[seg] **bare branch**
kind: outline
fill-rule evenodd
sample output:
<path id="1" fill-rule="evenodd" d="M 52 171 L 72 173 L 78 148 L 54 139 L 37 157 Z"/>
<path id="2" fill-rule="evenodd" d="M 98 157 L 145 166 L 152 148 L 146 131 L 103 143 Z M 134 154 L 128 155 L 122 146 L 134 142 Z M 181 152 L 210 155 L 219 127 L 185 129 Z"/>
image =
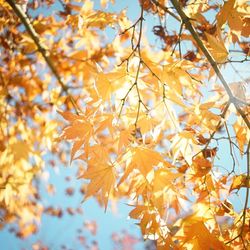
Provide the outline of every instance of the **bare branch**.
<path id="1" fill-rule="evenodd" d="M 155 0 L 151 0 L 154 4 L 165 12 L 172 16 L 174 18 L 178 21 L 181 22 L 181 19 L 179 17 L 169 10 L 169 8 L 163 5 L 157 1 Z"/>
<path id="2" fill-rule="evenodd" d="M 118 117 L 119 118 L 122 112 L 122 110 L 125 104 L 125 102 L 129 94 L 134 87 L 136 88 L 138 98 L 138 102 L 137 113 L 135 123 L 135 127 L 137 127 L 137 123 L 139 118 L 141 103 L 148 112 L 148 107 L 144 104 L 143 100 L 142 100 L 138 85 L 138 81 L 141 67 L 144 62 L 141 55 L 141 43 L 143 24 L 144 19 L 143 15 L 144 13 L 143 6 L 141 6 L 141 11 L 140 16 L 134 24 L 128 28 L 123 31 L 122 34 L 126 33 L 128 30 L 133 29 L 133 34 L 131 39 L 131 43 L 132 51 L 128 57 L 121 62 L 118 66 L 122 65 L 126 60 L 127 62 L 127 66 L 131 57 L 138 53 L 139 61 L 138 67 L 136 72 L 135 79 L 134 83 L 131 86 L 128 91 L 122 99 L 122 103 L 120 111 Z M 136 45 L 135 47 L 133 43 L 134 37 L 134 33 L 135 29 L 137 24 L 139 24 L 139 29 L 138 40 Z M 150 70 L 149 66 L 148 69 Z M 127 69 L 128 71 L 128 66 Z"/>

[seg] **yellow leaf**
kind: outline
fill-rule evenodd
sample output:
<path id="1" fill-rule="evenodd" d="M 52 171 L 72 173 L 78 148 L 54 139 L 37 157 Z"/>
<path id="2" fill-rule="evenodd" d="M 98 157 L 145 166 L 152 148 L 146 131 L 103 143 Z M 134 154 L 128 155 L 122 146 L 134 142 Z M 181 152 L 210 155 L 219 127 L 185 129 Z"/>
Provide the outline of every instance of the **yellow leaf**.
<path id="1" fill-rule="evenodd" d="M 28 160 L 28 156 L 30 151 L 29 145 L 26 142 L 22 141 L 17 141 L 17 142 L 11 145 L 11 149 L 14 156 L 14 160 L 17 161 L 23 159 L 24 159 Z"/>
<path id="2" fill-rule="evenodd" d="M 154 240 L 159 238 L 160 237 L 164 238 L 168 235 L 169 230 L 167 226 L 164 221 L 160 218 L 159 214 L 155 208 L 153 206 L 137 205 L 129 214 L 130 218 L 137 219 L 141 220 L 139 224 L 143 235 L 145 239 L 146 238 Z"/>
<path id="3" fill-rule="evenodd" d="M 37 49 L 37 47 L 33 40 L 31 38 L 27 36 L 23 36 L 23 39 L 21 43 L 23 47 L 23 51 L 25 54 L 34 53 Z"/>
<path id="4" fill-rule="evenodd" d="M 97 77 L 96 82 L 96 86 L 98 93 L 103 100 L 106 101 L 110 99 L 110 96 L 113 90 L 112 84 L 111 83 L 108 79 L 104 73 L 100 72 Z"/>
<path id="5" fill-rule="evenodd" d="M 110 2 L 113 4 L 114 4 L 115 0 L 102 0 L 100 1 L 101 5 L 102 8 L 106 8 L 106 7 L 109 1 Z"/>
<path id="6" fill-rule="evenodd" d="M 160 194 L 170 187 L 171 186 L 174 185 L 174 180 L 179 177 L 183 175 L 179 173 L 173 173 L 166 169 L 158 169 L 160 170 L 156 170 L 154 180 L 154 185 L 153 190 L 155 194 L 159 193 Z"/>
<path id="7" fill-rule="evenodd" d="M 97 27 L 101 29 L 104 29 L 107 25 L 111 26 L 117 23 L 117 19 L 118 19 L 116 14 L 109 13 L 107 12 L 99 11 L 95 11 L 95 13 L 88 16 L 86 16 L 86 18 L 84 21 L 85 25 L 88 27 Z"/>
<path id="8" fill-rule="evenodd" d="M 206 33 L 207 40 L 209 45 L 210 49 L 209 49 L 213 57 L 217 63 L 224 63 L 226 60 L 227 62 L 228 52 L 225 46 L 223 41 L 221 40 L 219 40 L 214 37 L 213 36 Z"/>
<path id="9" fill-rule="evenodd" d="M 235 176 L 233 177 L 233 181 L 230 188 L 230 193 L 233 190 L 242 188 L 243 187 L 250 188 L 250 181 L 248 178 L 247 180 L 247 175 L 242 174 L 242 175 Z"/>
<path id="10" fill-rule="evenodd" d="M 95 133 L 101 132 L 106 129 L 108 129 L 111 135 L 113 135 L 114 131 L 113 125 L 112 125 L 114 117 L 112 116 L 114 115 L 101 115 L 101 121 L 99 121 L 99 118 L 97 122 L 98 122 L 98 127 L 95 131 Z"/>
<path id="11" fill-rule="evenodd" d="M 234 8 L 235 2 L 235 0 L 229 0 L 225 2 L 224 3 L 224 4 L 217 16 L 218 25 L 221 27 L 224 23 L 225 24 L 232 12 Z"/>
<path id="12" fill-rule="evenodd" d="M 208 230 L 203 221 L 203 220 L 204 219 L 194 215 L 190 215 L 192 216 L 189 216 L 184 219 L 180 229 L 176 234 L 175 236 L 177 239 L 181 239 L 184 243 L 183 247 L 186 249 L 193 249 L 197 250 L 204 249 L 202 250 L 219 249 L 226 249 L 226 248 L 222 242 L 217 239 L 217 237 Z"/>
<path id="13" fill-rule="evenodd" d="M 74 157 L 77 152 L 81 147 L 84 143 L 86 141 L 84 140 L 79 140 L 75 141 L 72 148 L 71 153 L 70 164 L 74 158 Z"/>
<path id="14" fill-rule="evenodd" d="M 246 144 L 247 138 L 247 133 L 246 129 L 239 121 L 238 119 L 233 126 L 236 136 L 237 141 L 240 149 L 240 153 L 243 154 L 244 154 L 244 145 Z"/>
<path id="15" fill-rule="evenodd" d="M 174 136 L 171 148 L 173 152 L 173 161 L 175 162 L 178 157 L 179 156 L 183 156 L 187 163 L 190 165 L 192 164 L 192 159 L 195 154 L 200 151 L 200 150 L 197 144 L 196 143 L 194 135 L 195 135 L 193 131 L 183 130 L 185 131 L 180 132 Z"/>
<path id="16" fill-rule="evenodd" d="M 132 158 L 129 160 L 130 162 L 125 171 L 124 175 L 121 180 L 123 180 L 128 176 L 133 169 L 138 169 L 143 176 L 147 177 L 147 176 L 151 170 L 152 171 L 154 166 L 156 166 L 160 163 L 162 162 L 163 164 L 164 160 L 163 157 L 157 152 L 147 148 L 140 147 L 130 148 L 129 153 Z"/>
<path id="17" fill-rule="evenodd" d="M 68 111 L 63 111 L 65 112 L 61 111 L 56 111 L 62 116 L 63 116 L 64 119 L 68 121 L 72 122 L 77 119 L 79 118 L 79 116 L 72 113 Z"/>
<path id="18" fill-rule="evenodd" d="M 81 176 L 81 178 L 90 179 L 90 183 L 88 184 L 87 189 L 84 200 L 86 200 L 88 197 L 93 196 L 97 194 L 97 192 L 101 190 L 101 197 L 103 202 L 104 202 L 105 209 L 106 211 L 109 195 L 114 186 L 115 182 L 115 171 L 114 167 L 107 164 L 105 165 L 99 164 L 95 164 L 97 165 L 92 165 L 88 167 L 87 171 Z"/>
<path id="19" fill-rule="evenodd" d="M 127 129 L 129 130 L 123 130 L 121 131 L 119 136 L 118 139 L 118 151 L 120 154 L 123 147 L 127 147 L 132 140 L 133 142 L 134 137 L 133 139 L 132 133 L 132 129 Z"/>
<path id="20" fill-rule="evenodd" d="M 228 25 L 232 32 L 238 37 L 240 37 L 243 27 L 243 23 L 244 13 L 242 13 L 239 11 L 238 10 L 239 1 L 233 0 L 229 0 L 225 2 L 224 3 L 224 4 L 220 11 L 218 12 L 217 19 L 218 26 L 221 28 L 225 23 L 228 23 Z M 249 13 L 250 12 L 246 12 L 246 18 Z"/>
<path id="21" fill-rule="evenodd" d="M 61 137 L 69 140 L 76 139 L 87 139 L 85 138 L 91 136 L 93 132 L 93 128 L 91 124 L 85 121 L 82 121 L 76 120 L 69 126 L 64 129 L 62 134 Z"/>

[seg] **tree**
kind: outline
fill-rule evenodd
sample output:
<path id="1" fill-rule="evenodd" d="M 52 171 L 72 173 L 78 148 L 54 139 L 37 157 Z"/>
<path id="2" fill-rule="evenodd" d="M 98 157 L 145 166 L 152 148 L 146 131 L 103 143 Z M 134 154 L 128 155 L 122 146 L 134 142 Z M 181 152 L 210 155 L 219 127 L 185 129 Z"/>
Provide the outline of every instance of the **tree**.
<path id="1" fill-rule="evenodd" d="M 44 153 L 49 151 L 56 158 L 56 163 L 70 164 L 65 159 L 65 155 L 70 154 L 70 162 L 77 162 L 79 167 L 77 176 L 83 183 L 84 200 L 94 196 L 106 211 L 109 201 L 126 198 L 132 207 L 129 216 L 138 221 L 144 239 L 156 240 L 158 249 L 248 249 L 250 242 L 249 180 L 250 176 L 250 134 L 249 105 L 246 86 L 249 80 L 249 74 L 243 76 L 240 82 L 229 84 L 222 72 L 230 66 L 239 74 L 234 65 L 248 66 L 249 58 L 249 8 L 248 1 L 241 0 L 215 1 L 139 0 L 140 12 L 137 20 L 131 22 L 125 10 L 111 13 L 107 7 L 116 1 L 100 0 L 101 8 L 95 8 L 92 0 L 80 1 L 41 1 L 1 0 L 0 38 L 1 43 L 0 94 L 1 102 L 0 167 L 0 201 L 2 224 L 19 223 L 18 236 L 25 237 L 37 231 L 36 222 L 44 212 L 58 215 L 58 211 L 44 207 L 39 202 L 39 180 L 48 162 L 53 165 L 55 161 L 48 161 Z M 152 17 L 159 18 L 153 29 L 155 42 L 148 41 L 149 36 L 145 29 Z M 230 202 L 234 195 L 239 195 L 239 199 L 243 199 L 242 205 Z M 220 161 L 217 156 L 222 148 L 228 162 Z M 67 146 L 67 140 L 72 145 L 71 152 Z M 225 141 L 228 148 L 224 150 Z"/>

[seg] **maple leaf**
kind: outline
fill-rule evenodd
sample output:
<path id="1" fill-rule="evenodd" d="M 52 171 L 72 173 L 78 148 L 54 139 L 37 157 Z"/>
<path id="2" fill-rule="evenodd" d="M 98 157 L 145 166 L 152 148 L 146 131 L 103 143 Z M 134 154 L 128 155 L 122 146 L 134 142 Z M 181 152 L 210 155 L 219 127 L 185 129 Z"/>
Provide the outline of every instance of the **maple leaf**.
<path id="1" fill-rule="evenodd" d="M 113 115 L 109 115 L 105 116 L 106 115 L 101 115 L 100 118 L 100 120 L 98 119 L 96 119 L 96 124 L 98 121 L 98 127 L 95 131 L 95 133 L 102 132 L 104 131 L 102 130 L 108 129 L 110 133 L 110 134 L 112 137 L 114 132 L 113 123 L 112 125 L 114 117 Z M 95 117 L 98 118 L 99 118 L 99 117 Z"/>
<path id="2" fill-rule="evenodd" d="M 78 178 L 90 179 L 90 182 L 87 187 L 84 200 L 85 201 L 88 197 L 96 195 L 100 190 L 101 192 L 101 198 L 104 203 L 105 209 L 106 212 L 108 200 L 110 193 L 114 186 L 116 180 L 115 175 L 115 171 L 114 167 L 107 164 L 97 164 L 95 165 L 89 165 L 87 170 L 85 171 L 83 175 Z"/>
<path id="3" fill-rule="evenodd" d="M 99 94 L 101 98 L 105 101 L 109 100 L 110 98 L 110 96 L 113 90 L 112 84 L 111 83 L 105 75 L 104 73 L 99 73 L 96 80 L 96 87 Z"/>
<path id="4" fill-rule="evenodd" d="M 101 29 L 103 29 L 107 26 L 109 25 L 112 26 L 117 23 L 117 15 L 112 13 L 109 13 L 101 11 L 95 11 L 95 13 L 88 15 L 84 21 L 84 23 L 87 27 L 91 26 L 92 27 L 97 27 Z"/>
<path id="5" fill-rule="evenodd" d="M 161 77 L 162 81 L 166 83 L 170 88 L 175 90 L 176 92 L 177 93 L 182 96 L 183 92 L 183 86 L 188 86 L 192 85 L 192 79 L 188 73 L 185 71 L 192 67 L 190 63 L 187 61 L 183 60 L 183 61 L 172 63 L 169 64 L 164 66 L 164 70 Z"/>
<path id="6" fill-rule="evenodd" d="M 30 146 L 26 143 L 22 141 L 17 141 L 17 142 L 11 145 L 11 149 L 14 155 L 14 160 L 17 161 L 23 159 L 27 159 L 29 154 L 31 150 Z"/>
<path id="7" fill-rule="evenodd" d="M 209 102 L 205 103 L 199 104 L 193 106 L 192 108 L 192 112 L 190 115 L 190 123 L 193 124 L 201 124 L 207 127 L 208 129 L 213 130 L 215 129 L 220 119 L 220 117 L 209 110 L 210 109 L 215 107 L 215 103 L 213 102 Z"/>
<path id="8" fill-rule="evenodd" d="M 143 236 L 144 234 L 144 237 L 149 239 L 154 240 L 158 239 L 159 237 L 166 238 L 169 231 L 168 227 L 166 225 L 159 215 L 157 211 L 153 206 L 137 205 L 129 214 L 130 218 L 137 219 L 141 220 L 140 221 L 140 225 L 139 223 Z"/>
<path id="9" fill-rule="evenodd" d="M 238 119 L 234 124 L 233 126 L 236 136 L 237 141 L 240 149 L 240 153 L 243 154 L 244 150 L 244 146 L 246 142 L 250 135 L 248 131 L 247 131 L 245 127 L 241 126 L 241 123 Z"/>
<path id="10" fill-rule="evenodd" d="M 200 177 L 205 175 L 211 170 L 212 166 L 211 162 L 207 159 L 204 158 L 200 156 L 199 156 L 195 157 L 195 158 L 192 163 L 192 168 L 194 171 L 195 175 Z"/>
<path id="11" fill-rule="evenodd" d="M 102 0 L 100 1 L 102 8 L 105 8 L 107 5 L 109 1 L 110 0 Z"/>
<path id="12" fill-rule="evenodd" d="M 174 180 L 179 177 L 183 175 L 179 173 L 174 173 L 167 169 L 159 169 L 155 171 L 154 178 L 153 191 L 155 196 L 158 196 L 166 191 L 169 187 L 174 186 Z"/>
<path id="13" fill-rule="evenodd" d="M 250 181 L 247 177 L 247 175 L 241 174 L 243 175 L 238 175 L 233 177 L 233 181 L 232 183 L 229 191 L 231 192 L 233 190 L 238 189 L 238 190 L 243 187 L 249 188 L 250 186 Z"/>
<path id="14" fill-rule="evenodd" d="M 200 151 L 199 147 L 197 146 L 196 141 L 194 137 L 194 132 L 192 131 L 185 130 L 181 132 L 180 132 L 174 136 L 172 143 L 171 148 L 173 151 L 173 159 L 174 163 L 175 161 L 180 154 L 182 155 L 189 165 L 191 165 L 193 156 L 196 153 Z"/>
<path id="15" fill-rule="evenodd" d="M 216 62 L 221 63 L 227 62 L 228 52 L 225 46 L 223 41 L 221 40 L 216 39 L 215 37 L 206 33 L 206 37 L 210 48 L 210 51 L 212 55 Z"/>
<path id="16" fill-rule="evenodd" d="M 130 148 L 126 154 L 124 158 L 128 158 L 128 164 L 124 173 L 124 174 L 120 180 L 119 183 L 120 184 L 123 182 L 134 169 L 138 169 L 143 176 L 147 177 L 150 171 L 151 172 L 154 168 L 154 166 L 156 166 L 161 163 L 164 163 L 164 160 L 162 156 L 157 152 L 147 148 L 136 147 L 134 148 Z"/>
<path id="17" fill-rule="evenodd" d="M 134 137 L 133 139 L 132 132 L 134 130 L 130 129 L 128 130 L 122 130 L 121 129 L 120 134 L 118 138 L 118 152 L 120 153 L 122 149 L 123 148 L 128 146 L 131 141 L 133 141 Z"/>
<path id="18" fill-rule="evenodd" d="M 238 1 L 234 0 L 228 0 L 230 1 L 225 2 L 220 12 L 218 12 L 217 19 L 218 26 L 220 27 L 222 26 L 227 22 L 231 30 L 239 37 L 241 33 L 243 25 L 242 17 L 240 13 L 237 9 L 238 3 Z"/>
<path id="19" fill-rule="evenodd" d="M 73 159 L 78 150 L 82 147 L 83 144 L 88 142 L 90 139 L 94 131 L 92 124 L 87 121 L 85 117 L 81 116 L 77 116 L 72 114 L 68 112 L 59 112 L 65 119 L 71 122 L 71 124 L 65 128 L 64 128 L 62 133 L 59 139 L 74 140 L 75 140 L 72 148 L 71 155 L 71 161 L 70 159 L 71 163 Z"/>
<path id="20" fill-rule="evenodd" d="M 23 41 L 22 39 L 21 43 L 23 47 L 23 53 L 27 54 L 32 53 L 37 50 L 36 44 L 34 42 L 31 38 L 27 36 L 23 36 Z"/>
<path id="21" fill-rule="evenodd" d="M 92 125 L 89 123 L 85 121 L 81 121 L 77 120 L 73 122 L 72 125 L 69 126 L 64 129 L 62 134 L 61 137 L 69 140 L 76 139 L 83 139 L 90 136 L 92 134 L 93 130 Z"/>
<path id="22" fill-rule="evenodd" d="M 209 231 L 204 223 L 204 219 L 201 218 L 194 215 L 192 215 L 187 217 L 182 220 L 182 224 L 180 230 L 176 233 L 175 237 L 183 242 L 182 246 L 188 249 L 204 249 L 208 250 L 213 249 L 226 249 L 226 248 L 222 242 L 218 240 L 216 236 Z"/>
<path id="23" fill-rule="evenodd" d="M 64 111 L 57 111 L 64 119 L 70 122 L 74 122 L 75 120 L 79 119 L 79 116 L 72 113 L 73 112 L 66 111 L 62 112 Z"/>

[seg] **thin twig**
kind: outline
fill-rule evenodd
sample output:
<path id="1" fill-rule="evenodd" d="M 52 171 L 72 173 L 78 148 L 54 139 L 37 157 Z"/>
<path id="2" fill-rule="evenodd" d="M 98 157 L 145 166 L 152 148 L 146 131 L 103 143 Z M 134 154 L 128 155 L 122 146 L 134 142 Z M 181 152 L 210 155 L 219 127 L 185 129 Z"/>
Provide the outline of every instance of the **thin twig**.
<path id="1" fill-rule="evenodd" d="M 228 136 L 229 144 L 230 153 L 233 163 L 233 168 L 229 174 L 230 175 L 235 172 L 236 161 L 235 160 L 234 156 L 233 152 L 234 153 L 233 149 L 232 142 L 229 130 L 226 122 L 224 122 L 225 128 L 226 128 L 226 132 Z"/>
<path id="2" fill-rule="evenodd" d="M 162 9 L 162 10 L 170 15 L 178 21 L 180 22 L 181 20 L 179 17 L 169 10 L 169 8 L 163 5 L 157 1 L 155 0 L 151 0 L 151 2 L 152 2 L 158 7 Z"/>
<path id="3" fill-rule="evenodd" d="M 222 137 L 224 136 L 215 138 L 212 139 L 218 142 L 220 140 L 229 140 L 229 138 L 227 137 Z M 231 140 L 231 143 L 233 145 L 238 149 L 240 153 L 244 154 L 244 153 L 235 142 Z M 236 138 L 236 136 L 231 136 L 231 139 L 234 138 Z"/>
<path id="4" fill-rule="evenodd" d="M 148 107 L 143 103 L 140 93 L 138 85 L 138 82 L 140 71 L 142 64 L 143 64 L 150 70 L 153 75 L 155 75 L 151 70 L 150 68 L 146 66 L 146 65 L 142 59 L 141 50 L 141 42 L 144 17 L 143 16 L 144 13 L 143 6 L 141 6 L 141 11 L 140 16 L 134 24 L 128 28 L 124 30 L 121 34 L 125 34 L 128 30 L 133 29 L 133 34 L 131 39 L 131 43 L 132 51 L 126 59 L 121 62 L 118 66 L 122 65 L 126 60 L 127 62 L 127 72 L 128 70 L 128 65 L 130 58 L 136 54 L 136 52 L 138 53 L 139 61 L 138 67 L 136 73 L 134 82 L 129 89 L 123 98 L 121 99 L 122 103 L 121 108 L 119 112 L 118 118 L 120 118 L 125 102 L 129 94 L 135 86 L 137 92 L 138 100 L 137 114 L 136 115 L 135 126 L 136 128 L 139 117 L 141 105 L 142 104 L 147 111 Z M 134 47 L 133 39 L 134 41 L 134 32 L 137 24 L 139 24 L 139 31 L 137 43 Z"/>
<path id="5" fill-rule="evenodd" d="M 208 147 L 210 143 L 217 131 L 220 127 L 222 123 L 222 121 L 223 121 L 228 110 L 230 105 L 230 103 L 228 102 L 221 115 L 219 116 L 222 118 L 218 123 L 213 131 L 210 135 L 210 136 L 207 140 L 205 147 L 200 151 L 197 153 L 192 157 L 193 159 L 202 152 L 204 152 Z"/>
<path id="6" fill-rule="evenodd" d="M 240 232 L 239 234 L 229 241 L 224 244 L 229 244 L 239 238 L 241 238 L 242 244 L 243 242 L 244 249 L 247 249 L 244 243 L 244 240 L 242 236 L 244 231 L 244 228 L 246 220 L 246 214 L 248 205 L 249 195 L 249 190 L 250 192 L 248 185 L 250 178 L 250 141 L 249 139 L 247 150 L 247 173 L 246 180 L 247 184 L 246 191 L 245 202 L 242 215 L 241 217 L 242 219 L 242 223 L 241 227 Z M 250 228 L 249 229 L 250 231 Z"/>
<path id="7" fill-rule="evenodd" d="M 174 53 L 177 46 L 178 44 L 179 50 L 180 60 L 182 58 L 181 47 L 181 36 L 183 28 L 183 24 L 181 21 L 180 29 L 178 34 L 178 38 L 177 42 L 176 42 L 171 54 L 172 57 Z"/>

